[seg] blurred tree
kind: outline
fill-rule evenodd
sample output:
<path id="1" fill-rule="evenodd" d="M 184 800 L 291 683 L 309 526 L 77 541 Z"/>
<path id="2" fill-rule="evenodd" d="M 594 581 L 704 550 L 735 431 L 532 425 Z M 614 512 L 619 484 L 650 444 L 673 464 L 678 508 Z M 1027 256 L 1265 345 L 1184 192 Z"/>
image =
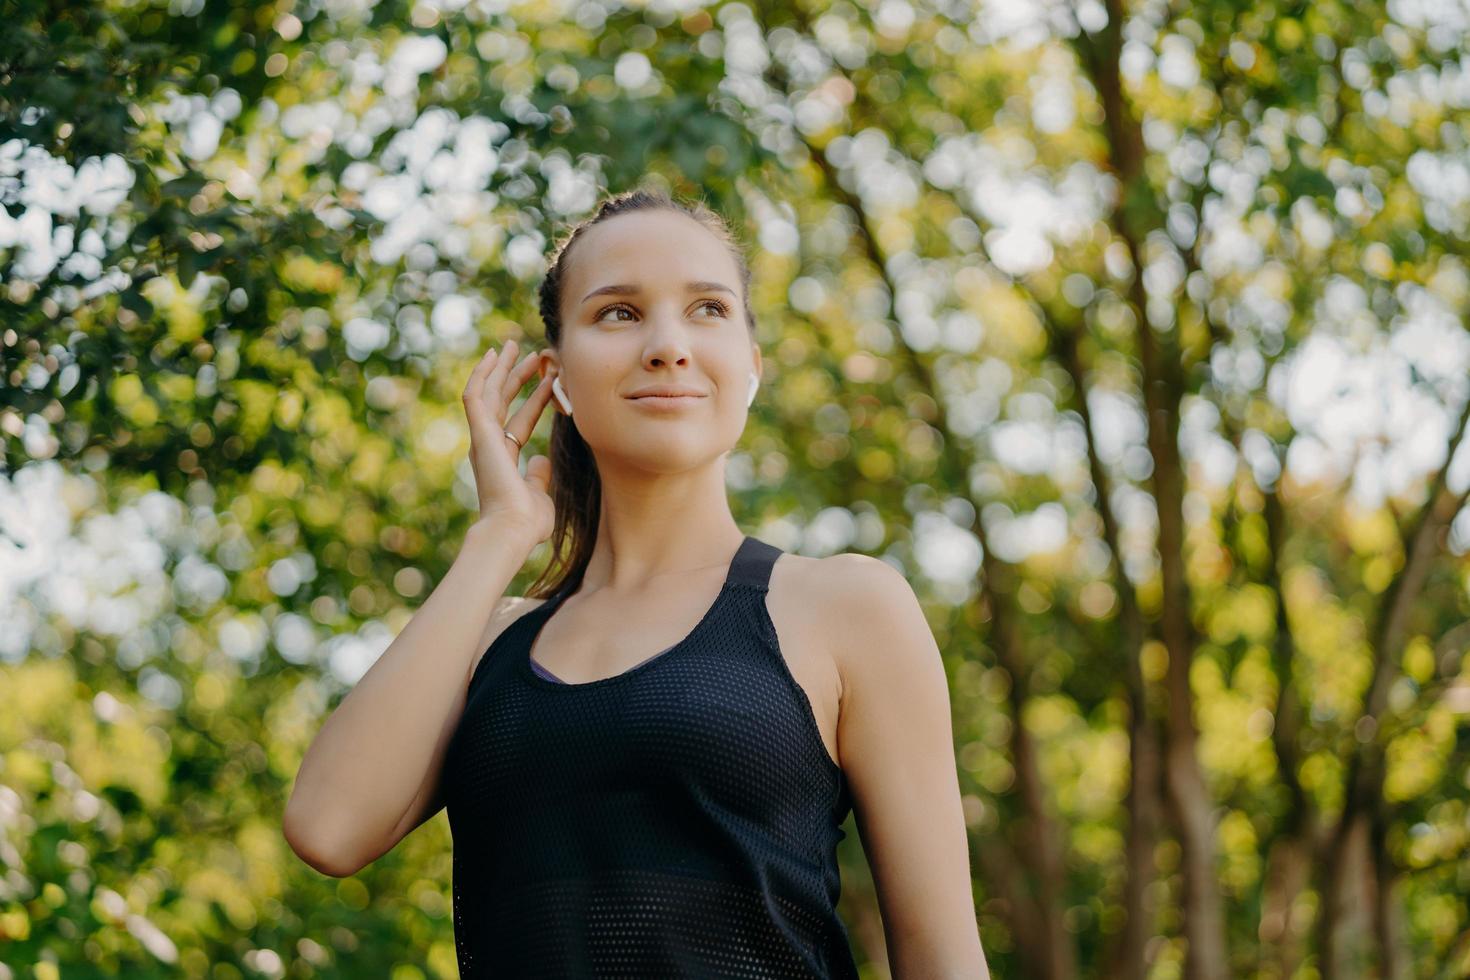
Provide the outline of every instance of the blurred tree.
<path id="1" fill-rule="evenodd" d="M 1470 173 L 1465 12 L 1420 3 L 918 3 L 513 6 L 493 0 L 210 4 L 16 1 L 0 41 L 0 619 L 0 933 L 5 965 L 48 975 L 454 975 L 447 828 L 440 819 L 349 880 L 316 876 L 285 849 L 277 824 L 290 779 L 316 727 L 447 568 L 474 507 L 457 394 L 483 344 L 536 338 L 534 289 L 548 244 L 602 193 L 649 180 L 704 199 L 749 232 L 768 389 L 730 466 L 741 523 L 792 551 L 877 553 L 906 570 L 926 603 L 953 683 L 957 761 L 976 855 L 981 934 L 996 977 L 1400 977 L 1470 974 L 1467 566 Z M 857 838 L 848 835 L 842 908 L 868 976 L 886 976 L 882 919 Z"/>

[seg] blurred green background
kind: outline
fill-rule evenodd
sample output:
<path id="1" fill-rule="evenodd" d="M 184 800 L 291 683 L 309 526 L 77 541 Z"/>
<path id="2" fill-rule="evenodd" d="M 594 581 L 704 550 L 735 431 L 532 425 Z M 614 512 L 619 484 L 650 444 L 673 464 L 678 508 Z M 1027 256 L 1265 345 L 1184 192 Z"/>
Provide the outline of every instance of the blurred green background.
<path id="1" fill-rule="evenodd" d="M 793 552 L 877 554 L 903 570 L 923 601 L 949 673 L 981 938 L 996 978 L 1408 978 L 1470 975 L 1470 601 L 1469 406 L 1470 12 L 1463 3 L 916 0 L 775 4 L 348 0 L 10 0 L 0 43 L 0 977 L 454 977 L 449 829 L 442 813 L 358 876 L 317 875 L 286 848 L 279 818 L 301 755 L 323 720 L 444 574 L 476 509 L 459 391 L 486 344 L 543 345 L 534 297 L 550 245 L 605 194 L 652 182 L 720 209 L 750 245 L 766 383 L 728 468 L 733 509 L 745 530 Z M 867 979 L 886 977 L 883 928 L 859 838 L 847 828 L 841 911 Z"/>

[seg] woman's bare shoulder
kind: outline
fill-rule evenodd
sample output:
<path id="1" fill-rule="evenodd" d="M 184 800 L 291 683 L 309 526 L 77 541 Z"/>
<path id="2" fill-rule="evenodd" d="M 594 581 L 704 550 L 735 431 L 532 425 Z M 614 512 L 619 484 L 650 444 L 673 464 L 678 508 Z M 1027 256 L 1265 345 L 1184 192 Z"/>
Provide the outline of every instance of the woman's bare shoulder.
<path id="1" fill-rule="evenodd" d="M 818 558 L 793 554 L 782 556 L 772 577 L 773 588 L 777 586 L 790 597 L 785 604 L 809 621 L 814 634 L 836 640 L 850 635 L 854 621 L 861 621 L 866 609 L 876 598 L 913 594 L 902 575 L 881 559 L 864 554 L 847 552 Z M 842 657 L 849 655 L 854 645 L 844 640 L 830 644 L 830 651 L 839 668 L 843 666 Z M 783 576 L 776 583 L 777 573 Z"/>
<path id="2" fill-rule="evenodd" d="M 804 556 L 796 553 L 782 554 L 771 571 L 770 590 L 774 597 L 767 604 L 793 634 L 799 633 L 826 651 L 840 670 L 844 644 L 831 642 L 845 618 L 851 615 L 851 605 L 847 593 L 853 574 L 853 565 L 861 563 L 867 556 L 852 554 L 842 554 L 823 557 Z"/>
<path id="3" fill-rule="evenodd" d="M 832 624 L 840 623 L 849 617 L 854 605 L 860 606 L 874 590 L 891 593 L 907 589 L 907 582 L 887 563 L 870 555 L 848 552 L 818 558 L 793 554 L 783 555 L 772 573 L 772 588 L 776 585 L 777 575 L 781 576 L 780 586 L 799 595 L 801 603 Z"/>

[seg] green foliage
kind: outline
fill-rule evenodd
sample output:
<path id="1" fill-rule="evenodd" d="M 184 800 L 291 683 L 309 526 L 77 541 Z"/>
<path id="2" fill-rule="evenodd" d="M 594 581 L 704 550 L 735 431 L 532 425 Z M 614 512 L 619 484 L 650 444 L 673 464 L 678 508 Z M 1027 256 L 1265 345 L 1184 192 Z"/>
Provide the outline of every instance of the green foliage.
<path id="1" fill-rule="evenodd" d="M 437 817 L 360 874 L 338 881 L 312 872 L 285 847 L 279 817 L 303 751 L 349 683 L 333 659 L 397 633 L 451 562 L 475 509 L 459 390 L 486 343 L 541 344 L 534 287 L 548 247 L 605 192 L 652 180 L 723 211 L 752 246 L 753 297 L 769 379 L 732 461 L 735 510 L 747 528 L 789 526 L 899 564 L 924 600 L 953 686 L 957 772 L 974 850 L 979 926 L 995 977 L 1042 976 L 1030 919 L 1059 919 L 1079 976 L 1112 976 L 1127 902 L 1129 669 L 1138 668 L 1155 729 L 1168 710 L 1160 488 L 1181 481 L 1191 689 L 1232 976 L 1318 977 L 1320 874 L 1288 887 L 1292 843 L 1328 832 L 1349 801 L 1355 764 L 1372 767 L 1375 881 L 1389 883 L 1394 950 L 1374 953 L 1371 914 L 1346 927 L 1344 963 L 1424 976 L 1470 969 L 1466 891 L 1467 703 L 1465 519 L 1435 509 L 1463 392 L 1466 251 L 1464 30 L 1407 4 L 1137 3 L 1109 24 L 1111 4 L 1037 5 L 1032 22 L 923 4 L 721 5 L 705 9 L 407 2 L 294 4 L 16 0 L 0 36 L 0 462 L 12 488 L 53 466 L 70 478 L 52 497 L 78 548 L 120 535 L 109 513 L 143 526 L 122 586 L 68 568 L 88 603 L 0 568 L 0 605 L 26 644 L 0 672 L 0 961 L 21 976 L 454 976 L 448 823 Z M 1148 976 L 1183 975 L 1185 862 L 1172 827 L 1149 850 Z M 856 833 L 847 835 L 842 909 L 868 976 L 884 975 L 875 885 Z M 1385 356 L 1371 396 L 1292 400 L 1294 363 L 1323 364 L 1347 387 L 1363 351 Z M 1023 789 L 1032 764 L 1065 853 L 1053 909 L 1031 856 L 1036 808 Z M 21 569 L 32 520 L 0 516 L 0 560 Z M 1435 555 L 1419 575 L 1409 546 L 1425 514 Z M 1388 420 L 1332 431 L 1380 396 Z M 1387 490 L 1365 504 L 1349 486 L 1375 473 Z M 1297 361 L 1329 340 L 1341 361 Z M 1177 426 L 1183 461 L 1159 457 Z M 1144 415 L 1151 384 L 1165 411 Z"/>

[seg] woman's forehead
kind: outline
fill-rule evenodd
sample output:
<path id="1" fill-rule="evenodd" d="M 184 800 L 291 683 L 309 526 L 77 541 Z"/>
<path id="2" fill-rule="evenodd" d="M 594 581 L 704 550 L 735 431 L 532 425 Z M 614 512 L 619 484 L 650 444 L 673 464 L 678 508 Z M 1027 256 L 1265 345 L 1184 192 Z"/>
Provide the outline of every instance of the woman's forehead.
<path id="1" fill-rule="evenodd" d="M 681 213 L 660 210 L 620 215 L 589 227 L 578 242 L 573 255 L 573 277 L 588 289 L 613 282 L 627 282 L 646 278 L 648 287 L 699 279 L 725 282 L 736 274 L 734 258 L 723 241 L 695 220 Z M 580 261 L 590 256 L 593 262 Z"/>

